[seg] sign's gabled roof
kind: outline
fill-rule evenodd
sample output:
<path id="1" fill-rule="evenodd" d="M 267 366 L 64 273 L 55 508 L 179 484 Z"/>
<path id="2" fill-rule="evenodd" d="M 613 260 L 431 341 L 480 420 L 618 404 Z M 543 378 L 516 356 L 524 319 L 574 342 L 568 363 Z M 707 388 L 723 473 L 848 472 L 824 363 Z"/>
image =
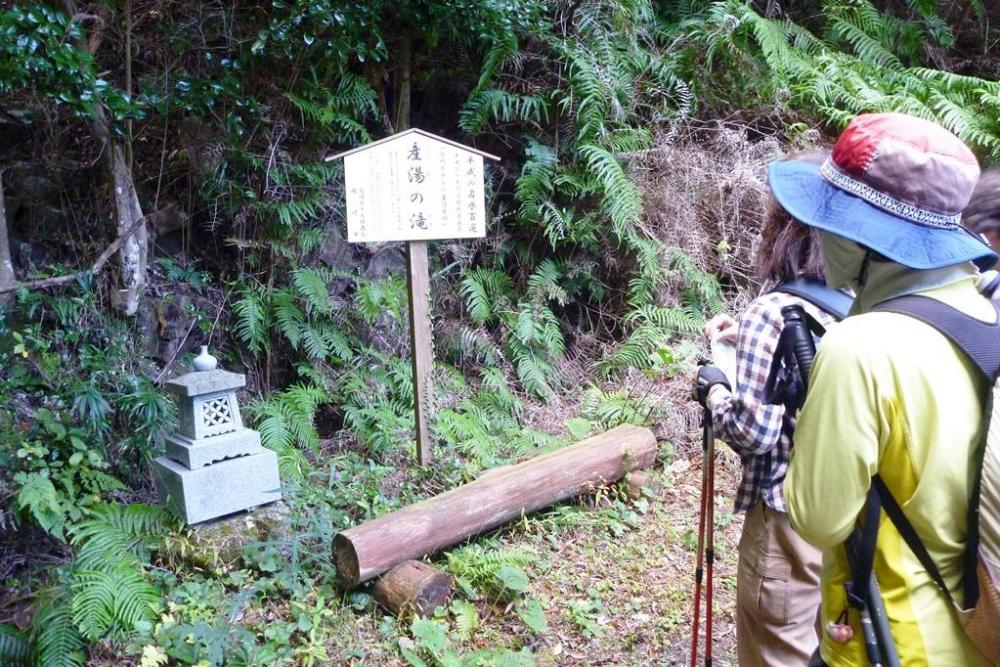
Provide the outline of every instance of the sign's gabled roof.
<path id="1" fill-rule="evenodd" d="M 326 157 L 325 161 L 330 161 L 352 155 L 386 143 L 396 140 L 413 133 L 447 144 L 455 148 L 495 161 L 500 161 L 500 157 L 470 147 L 440 136 L 415 128 L 411 128 L 374 142 L 350 150 Z"/>

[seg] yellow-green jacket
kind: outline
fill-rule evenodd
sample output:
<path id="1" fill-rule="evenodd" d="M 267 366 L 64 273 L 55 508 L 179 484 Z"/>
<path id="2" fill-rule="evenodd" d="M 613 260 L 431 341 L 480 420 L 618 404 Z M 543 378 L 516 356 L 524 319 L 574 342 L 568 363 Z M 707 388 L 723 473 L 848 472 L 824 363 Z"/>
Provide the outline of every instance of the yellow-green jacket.
<path id="1" fill-rule="evenodd" d="M 849 612 L 855 636 L 844 644 L 834 643 L 824 630 L 846 607 L 844 584 L 849 577 L 843 545 L 862 510 L 873 474 L 880 474 L 925 543 L 956 598 L 960 600 L 961 559 L 966 535 L 966 514 L 973 481 L 973 450 L 980 441 L 983 383 L 969 361 L 942 334 L 913 318 L 893 313 L 870 312 L 850 317 L 831 328 L 824 338 L 813 367 L 807 399 L 799 418 L 785 491 L 792 525 L 804 538 L 823 549 L 821 654 L 829 666 L 867 665 L 856 610 Z M 903 666 L 941 667 L 989 665 L 964 635 L 956 614 L 883 513 L 874 568 Z M 991 304 L 977 293 L 973 277 L 923 292 L 984 321 L 996 319 Z"/>

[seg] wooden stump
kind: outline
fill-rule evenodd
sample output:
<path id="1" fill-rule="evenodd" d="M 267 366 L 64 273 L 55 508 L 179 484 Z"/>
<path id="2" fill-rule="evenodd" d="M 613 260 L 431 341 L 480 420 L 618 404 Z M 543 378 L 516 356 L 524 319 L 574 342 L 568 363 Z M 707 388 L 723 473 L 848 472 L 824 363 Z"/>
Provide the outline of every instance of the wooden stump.
<path id="1" fill-rule="evenodd" d="M 624 424 L 612 430 L 518 464 L 504 467 L 445 493 L 341 532 L 334 537 L 332 549 L 341 586 L 348 589 L 379 575 L 404 560 L 417 559 L 468 538 L 491 530 L 523 515 L 593 490 L 600 485 L 616 482 L 627 472 L 649 467 L 655 462 L 658 446 L 651 430 Z"/>
<path id="2" fill-rule="evenodd" d="M 384 608 L 397 616 L 409 617 L 414 616 L 426 617 L 432 615 L 437 606 L 447 606 L 452 590 L 452 578 L 445 573 L 421 561 L 407 560 L 397 565 L 380 578 L 374 586 L 373 594 L 376 601 Z"/>
<path id="3" fill-rule="evenodd" d="M 643 497 L 643 488 L 648 489 L 654 496 L 659 494 L 663 488 L 662 484 L 654 475 L 651 471 L 645 470 L 640 470 L 627 473 L 624 478 L 626 484 L 628 497 L 633 500 L 637 500 Z"/>

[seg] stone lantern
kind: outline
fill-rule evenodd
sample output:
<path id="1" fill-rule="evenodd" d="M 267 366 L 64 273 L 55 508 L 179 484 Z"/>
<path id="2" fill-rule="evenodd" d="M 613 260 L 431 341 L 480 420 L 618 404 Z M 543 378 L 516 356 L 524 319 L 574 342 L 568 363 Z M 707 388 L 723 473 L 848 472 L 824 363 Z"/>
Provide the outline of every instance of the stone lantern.
<path id="1" fill-rule="evenodd" d="M 281 499 L 277 453 L 262 447 L 259 433 L 243 426 L 235 391 L 245 386 L 245 375 L 216 369 L 216 361 L 204 347 L 194 363 L 195 371 L 177 377 L 166 384 L 166 390 L 174 395 L 179 405 L 179 432 L 166 438 L 166 456 L 155 458 L 153 471 L 161 503 L 189 524 L 198 523 Z"/>

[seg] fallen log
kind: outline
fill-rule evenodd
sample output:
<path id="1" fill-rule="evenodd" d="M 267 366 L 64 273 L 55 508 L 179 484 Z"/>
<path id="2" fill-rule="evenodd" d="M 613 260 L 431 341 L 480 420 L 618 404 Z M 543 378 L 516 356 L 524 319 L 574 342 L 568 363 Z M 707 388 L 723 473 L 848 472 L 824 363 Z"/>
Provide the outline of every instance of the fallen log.
<path id="1" fill-rule="evenodd" d="M 350 588 L 381 574 L 404 560 L 420 558 L 475 535 L 486 532 L 520 516 L 592 490 L 597 486 L 617 481 L 627 472 L 652 466 L 657 454 L 657 443 L 651 431 L 637 426 L 623 425 L 604 433 L 503 469 L 442 494 L 341 532 L 334 537 L 332 550 L 341 587 Z"/>
<path id="2" fill-rule="evenodd" d="M 373 590 L 374 599 L 383 607 L 397 616 L 410 617 L 414 616 L 427 617 L 432 615 L 437 606 L 447 606 L 452 590 L 452 578 L 436 568 L 421 561 L 407 560 L 397 565 L 384 574 L 376 583 Z"/>

